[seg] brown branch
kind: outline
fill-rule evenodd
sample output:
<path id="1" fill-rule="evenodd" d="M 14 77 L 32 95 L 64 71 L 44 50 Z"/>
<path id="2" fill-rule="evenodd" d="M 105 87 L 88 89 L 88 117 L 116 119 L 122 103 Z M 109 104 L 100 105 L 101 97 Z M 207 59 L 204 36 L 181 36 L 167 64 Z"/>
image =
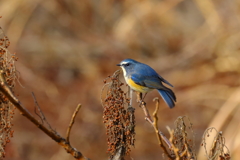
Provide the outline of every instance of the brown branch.
<path id="1" fill-rule="evenodd" d="M 153 101 L 156 101 L 156 107 L 154 113 L 153 111 L 153 116 L 154 120 L 152 124 L 156 133 L 156 135 L 158 139 L 159 144 L 164 151 L 170 159 L 174 159 L 173 158 L 169 153 L 166 148 L 163 144 L 163 139 L 164 141 L 168 146 L 171 150 L 172 146 L 171 143 L 169 141 L 165 136 L 158 128 L 158 118 L 157 113 L 159 109 L 159 100 L 158 98 L 154 98 Z"/>
<path id="2" fill-rule="evenodd" d="M 71 129 L 75 121 L 75 118 L 77 114 L 81 107 L 81 104 L 79 104 L 76 108 L 74 114 L 73 112 L 72 118 L 70 122 L 69 126 L 67 130 L 66 140 L 69 144 L 70 141 L 69 140 Z"/>
<path id="3" fill-rule="evenodd" d="M 21 114 L 31 121 L 33 123 L 41 130 L 55 141 L 60 145 L 69 153 L 76 159 L 81 160 L 86 160 L 89 158 L 84 157 L 80 151 L 78 151 L 70 145 L 70 143 L 56 132 L 54 132 L 51 130 L 47 128 L 36 119 L 34 117 L 21 103 L 16 97 L 8 86 L 5 79 L 4 74 L 5 74 L 3 70 L 0 70 L 0 90 L 10 101 L 20 112 L 20 114 Z"/>
<path id="4" fill-rule="evenodd" d="M 159 109 L 159 102 L 158 98 L 154 98 L 154 101 L 156 101 L 156 107 L 154 112 L 153 115 L 154 120 L 153 121 L 146 106 L 146 103 L 141 99 L 142 97 L 141 93 L 137 93 L 137 99 L 138 97 L 137 101 L 140 102 L 140 107 L 142 108 L 145 115 L 145 120 L 146 120 L 153 126 L 154 130 L 155 130 L 159 145 L 170 159 L 174 159 L 176 157 L 172 157 L 163 143 L 163 141 L 168 145 L 169 149 L 172 149 L 172 145 L 171 144 L 167 138 L 165 136 L 158 128 L 158 118 L 157 113 Z"/>
<path id="5" fill-rule="evenodd" d="M 146 107 L 146 103 L 142 101 L 140 105 L 140 107 L 141 107 L 143 111 L 145 116 L 145 120 L 148 121 L 152 126 L 153 122 L 153 121 L 151 117 L 147 108 Z"/>
<path id="6" fill-rule="evenodd" d="M 159 145 L 163 148 L 163 150 L 167 151 L 165 147 L 162 142 L 162 138 L 169 147 L 170 149 L 171 147 L 171 143 L 169 141 L 161 131 L 159 131 L 158 126 L 158 118 L 157 113 L 159 109 L 159 100 L 158 98 L 154 98 L 153 101 L 156 101 L 156 107 L 154 112 L 153 115 L 154 120 L 152 124 L 157 135 L 158 141 L 159 141 Z"/>

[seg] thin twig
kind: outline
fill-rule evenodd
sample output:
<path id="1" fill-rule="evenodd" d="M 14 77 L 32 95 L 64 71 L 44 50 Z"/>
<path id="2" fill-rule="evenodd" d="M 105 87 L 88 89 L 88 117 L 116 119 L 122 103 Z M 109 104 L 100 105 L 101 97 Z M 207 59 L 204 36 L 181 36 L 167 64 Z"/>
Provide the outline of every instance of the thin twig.
<path id="1" fill-rule="evenodd" d="M 37 107 L 39 114 L 40 112 L 40 117 L 43 123 L 45 122 L 48 126 L 53 132 L 56 132 L 48 122 L 47 119 L 44 114 L 40 106 L 37 101 L 35 94 L 32 92 L 32 96 L 34 100 L 35 106 L 36 109 Z M 35 113 L 37 113 L 36 111 Z"/>
<path id="2" fill-rule="evenodd" d="M 169 141 L 165 136 L 158 128 L 158 118 L 157 113 L 159 109 L 159 100 L 156 98 L 153 100 L 156 101 L 156 107 L 154 112 L 153 115 L 154 120 L 153 121 L 146 106 L 146 103 L 141 99 L 142 95 L 139 93 L 137 94 L 138 100 L 140 103 L 140 107 L 142 108 L 145 115 L 145 120 L 147 120 L 153 127 L 156 133 L 158 140 L 158 142 L 160 146 L 166 154 L 170 159 L 174 159 L 174 157 L 172 157 L 163 143 L 163 140 L 168 146 L 170 150 L 172 147 L 171 143 Z"/>
<path id="3" fill-rule="evenodd" d="M 145 120 L 147 120 L 152 126 L 153 122 L 153 121 L 146 106 L 146 103 L 142 101 L 140 105 L 141 109 L 142 108 L 145 115 Z"/>
<path id="4" fill-rule="evenodd" d="M 161 131 L 159 131 L 158 126 L 158 118 L 157 113 L 159 109 L 159 100 L 158 98 L 154 98 L 153 101 L 156 101 L 156 107 L 154 113 L 153 111 L 153 116 L 154 120 L 152 124 L 153 124 L 154 129 L 157 135 L 158 141 L 159 141 L 159 145 L 166 151 L 167 151 L 165 147 L 162 142 L 162 140 L 163 138 L 165 142 L 169 147 L 170 149 L 171 147 L 171 143 L 169 141 Z"/>
<path id="5" fill-rule="evenodd" d="M 158 98 L 154 98 L 153 101 L 156 101 L 156 107 L 154 112 L 153 113 L 153 120 L 154 118 L 153 125 L 154 129 L 156 133 L 156 135 L 158 139 L 159 144 L 164 151 L 164 152 L 168 154 L 166 155 L 170 158 L 173 158 L 169 153 L 166 148 L 163 144 L 163 139 L 164 141 L 168 146 L 171 150 L 172 146 L 171 143 L 169 141 L 161 131 L 159 131 L 158 126 L 158 118 L 157 113 L 159 109 L 159 100 Z"/>
<path id="6" fill-rule="evenodd" d="M 75 118 L 77 114 L 81 107 L 81 103 L 80 105 L 79 103 L 75 110 L 72 116 L 72 118 L 69 125 L 68 130 L 67 128 L 66 140 L 69 144 L 70 141 L 69 140 L 71 130 L 73 125 L 75 121 Z"/>
<path id="7" fill-rule="evenodd" d="M 44 114 L 41 109 L 41 108 L 38 103 L 35 96 L 34 92 L 32 92 L 32 96 L 34 100 L 35 106 L 35 112 L 40 118 L 42 122 L 43 125 L 45 121 L 46 123 L 51 130 L 54 131 L 56 130 L 53 130 L 51 126 L 47 120 Z M 40 115 L 36 112 L 36 108 L 37 108 L 39 113 L 40 113 Z"/>
<path id="8" fill-rule="evenodd" d="M 43 125 L 44 123 L 44 122 L 41 116 L 41 115 L 38 114 L 36 104 L 34 108 L 34 113 L 38 116 L 42 123 Z"/>
<path id="9" fill-rule="evenodd" d="M 33 123 L 41 130 L 55 141 L 59 144 L 69 153 L 76 159 L 79 160 L 86 160 L 89 158 L 84 157 L 81 152 L 72 147 L 69 143 L 67 143 L 66 139 L 65 139 L 56 132 L 54 132 L 51 130 L 47 128 L 36 119 L 34 117 L 21 103 L 16 97 L 8 86 L 5 79 L 3 70 L 0 70 L 0 90 L 11 102 L 20 112 L 20 114 L 21 114 L 31 121 Z"/>
<path id="10" fill-rule="evenodd" d="M 169 153 L 168 152 L 166 148 L 163 144 L 162 139 L 164 139 L 164 140 L 167 144 L 168 145 L 170 146 L 172 144 L 168 143 L 168 139 L 164 136 L 162 132 L 160 134 L 158 127 L 158 118 L 157 113 L 159 109 L 159 100 L 158 98 L 154 98 L 153 101 L 156 101 L 156 107 L 154 113 L 153 111 L 153 116 L 154 120 L 152 124 L 156 133 L 156 135 L 158 139 L 159 144 L 164 151 L 165 153 Z"/>

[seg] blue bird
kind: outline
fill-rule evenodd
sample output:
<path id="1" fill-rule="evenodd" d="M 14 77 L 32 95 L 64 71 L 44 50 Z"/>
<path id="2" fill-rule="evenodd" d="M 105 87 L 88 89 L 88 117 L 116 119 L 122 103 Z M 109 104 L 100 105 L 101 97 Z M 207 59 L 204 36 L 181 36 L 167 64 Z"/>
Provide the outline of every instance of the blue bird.
<path id="1" fill-rule="evenodd" d="M 171 89 L 170 89 L 163 85 L 163 82 L 168 85 L 172 87 L 174 86 L 170 84 L 170 83 L 159 75 L 158 75 L 156 71 L 149 66 L 145 64 L 132 59 L 126 59 L 122 61 L 118 64 L 116 65 L 122 68 L 124 76 L 126 82 L 130 87 L 132 89 L 138 92 L 142 93 L 146 93 L 154 89 L 158 89 L 157 90 L 167 105 L 171 108 L 175 107 L 176 97 L 174 93 Z"/>

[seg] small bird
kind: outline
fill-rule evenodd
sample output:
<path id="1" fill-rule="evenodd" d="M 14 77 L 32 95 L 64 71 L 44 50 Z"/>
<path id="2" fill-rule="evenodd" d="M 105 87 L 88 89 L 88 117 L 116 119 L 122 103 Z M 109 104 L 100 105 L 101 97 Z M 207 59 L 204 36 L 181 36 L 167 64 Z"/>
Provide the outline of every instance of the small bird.
<path id="1" fill-rule="evenodd" d="M 154 89 L 158 89 L 157 90 L 167 105 L 171 108 L 175 107 L 176 97 L 173 91 L 165 86 L 164 86 L 162 82 L 169 85 L 169 86 L 174 87 L 168 81 L 163 78 L 153 69 L 149 66 L 145 64 L 132 59 L 126 59 L 122 61 L 118 64 L 116 65 L 122 68 L 124 76 L 126 82 L 130 87 L 132 89 L 138 92 L 142 93 L 146 93 Z"/>

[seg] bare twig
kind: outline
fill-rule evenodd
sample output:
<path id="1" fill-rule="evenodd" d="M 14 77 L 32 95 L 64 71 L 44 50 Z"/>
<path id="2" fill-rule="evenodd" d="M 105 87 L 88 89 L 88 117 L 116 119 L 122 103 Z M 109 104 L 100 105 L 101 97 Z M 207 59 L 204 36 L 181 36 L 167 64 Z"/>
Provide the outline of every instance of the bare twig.
<path id="1" fill-rule="evenodd" d="M 41 119 L 43 125 L 45 118 L 45 117 L 41 110 L 41 109 L 36 99 L 34 92 L 32 92 L 32 96 L 34 100 L 35 108 L 35 113 L 38 117 L 39 116 L 40 120 Z M 36 110 L 39 110 L 37 111 L 41 114 L 40 115 L 38 114 Z"/>
<path id="2" fill-rule="evenodd" d="M 75 118 L 77 114 L 81 107 L 81 104 L 78 104 L 78 105 L 75 110 L 75 111 L 72 116 L 72 118 L 70 122 L 69 126 L 67 130 L 66 140 L 69 144 L 70 141 L 69 140 L 71 129 L 75 121 Z"/>
<path id="3" fill-rule="evenodd" d="M 159 102 L 158 98 L 154 98 L 154 101 L 156 101 L 156 107 L 154 112 L 153 115 L 154 120 L 153 121 L 146 106 L 146 103 L 144 101 L 140 100 L 142 96 L 138 92 L 137 98 L 138 96 L 138 101 L 141 102 L 140 105 L 141 109 L 142 108 L 145 115 L 145 120 L 147 120 L 153 127 L 156 133 L 158 140 L 158 142 L 160 146 L 166 154 L 170 159 L 174 159 L 174 157 L 172 157 L 163 143 L 163 141 L 167 144 L 169 149 L 173 148 L 172 147 L 171 143 L 169 141 L 165 136 L 158 128 L 158 118 L 157 113 L 159 109 Z"/>
<path id="4" fill-rule="evenodd" d="M 68 142 L 68 141 L 61 136 L 56 132 L 54 132 L 51 130 L 47 128 L 36 119 L 34 117 L 21 103 L 16 97 L 8 86 L 5 79 L 4 74 L 5 74 L 3 70 L 0 70 L 0 90 L 11 102 L 20 112 L 20 114 L 21 114 L 31 121 L 33 123 L 41 130 L 55 141 L 59 144 L 69 153 L 76 159 L 81 160 L 86 160 L 89 158 L 84 157 L 81 152 L 72 147 Z"/>
<path id="5" fill-rule="evenodd" d="M 146 107 L 146 103 L 142 101 L 140 105 L 140 106 L 142 109 L 145 115 L 145 120 L 149 122 L 151 124 L 153 124 L 153 121 L 151 117 L 147 108 Z"/>
<path id="6" fill-rule="evenodd" d="M 42 115 L 39 115 L 37 111 L 37 107 L 35 105 L 34 110 L 35 114 L 39 117 L 42 123 L 43 125 L 44 123 L 44 122 L 41 116 Z"/>
<path id="7" fill-rule="evenodd" d="M 55 132 L 55 130 L 53 130 L 51 126 L 47 120 L 44 114 L 41 109 L 41 108 L 38 103 L 36 99 L 35 95 L 32 91 L 32 96 L 34 100 L 35 106 L 35 112 L 40 118 L 42 122 L 43 125 L 45 121 L 46 123 L 51 130 Z M 37 108 L 39 113 L 40 113 L 40 115 L 36 112 L 36 108 Z"/>
<path id="8" fill-rule="evenodd" d="M 166 155 L 170 158 L 172 158 L 172 157 L 169 153 L 166 148 L 163 144 L 163 141 L 161 140 L 165 140 L 164 141 L 168 146 L 171 150 L 172 146 L 171 143 L 169 141 L 161 131 L 159 131 L 158 126 L 158 118 L 157 113 L 159 109 L 159 100 L 158 98 L 154 98 L 153 101 L 156 101 L 156 107 L 154 112 L 153 113 L 153 118 L 154 120 L 152 124 L 156 133 L 156 135 L 158 139 L 159 144 L 164 151 L 164 152 L 168 154 Z"/>
<path id="9" fill-rule="evenodd" d="M 159 109 L 159 99 L 158 98 L 154 98 L 153 101 L 156 101 L 156 107 L 154 113 L 153 111 L 153 116 L 154 120 L 152 124 L 156 133 L 158 140 L 160 146 L 163 147 L 164 147 L 162 141 L 161 136 L 160 138 L 160 134 L 158 128 L 158 118 L 157 113 Z M 164 136 L 163 136 L 164 138 L 166 137 Z M 167 149 L 165 148 L 164 148 L 162 149 Z"/>

